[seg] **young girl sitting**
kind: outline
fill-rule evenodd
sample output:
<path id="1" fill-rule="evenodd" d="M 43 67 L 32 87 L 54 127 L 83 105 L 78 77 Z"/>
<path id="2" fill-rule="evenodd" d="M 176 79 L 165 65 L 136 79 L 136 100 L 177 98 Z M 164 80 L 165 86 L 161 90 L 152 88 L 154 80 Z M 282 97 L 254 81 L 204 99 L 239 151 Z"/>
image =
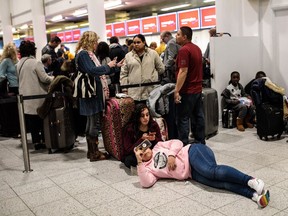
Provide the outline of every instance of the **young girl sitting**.
<path id="1" fill-rule="evenodd" d="M 240 76 L 239 72 L 235 71 L 234 70 L 231 74 L 231 78 L 229 82 L 229 84 L 222 93 L 221 95 L 223 96 L 224 100 L 223 109 L 227 109 L 234 110 L 238 115 L 236 122 L 237 129 L 240 131 L 245 131 L 245 129 L 243 125 L 244 124 L 249 128 L 253 128 L 253 124 L 251 123 L 250 123 L 252 118 L 253 120 L 255 116 L 255 108 L 252 104 L 252 101 L 249 95 L 246 94 L 243 87 L 239 82 L 240 78 Z"/>
<path id="2" fill-rule="evenodd" d="M 131 167 L 136 167 L 137 163 L 137 160 L 134 153 L 134 148 L 144 140 L 147 139 L 152 143 L 152 148 L 160 141 L 162 141 L 159 125 L 154 121 L 146 104 L 139 103 L 141 104 L 137 104 L 134 112 L 129 122 L 125 128 L 124 127 L 123 136 L 124 156 L 122 160 L 126 167 L 131 168 Z"/>

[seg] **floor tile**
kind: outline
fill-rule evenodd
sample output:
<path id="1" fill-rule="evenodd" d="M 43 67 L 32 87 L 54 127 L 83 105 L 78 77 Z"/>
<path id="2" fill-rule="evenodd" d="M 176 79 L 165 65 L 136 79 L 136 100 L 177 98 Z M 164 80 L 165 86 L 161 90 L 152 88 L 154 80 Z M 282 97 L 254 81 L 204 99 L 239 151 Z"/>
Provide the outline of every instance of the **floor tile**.
<path id="1" fill-rule="evenodd" d="M 51 202 L 52 202 L 56 200 L 60 200 L 70 195 L 68 195 L 68 194 L 57 186 L 52 186 L 54 187 L 47 188 L 30 193 L 22 195 L 20 195 L 20 197 L 30 208 L 34 208 L 41 205 Z"/>
<path id="2" fill-rule="evenodd" d="M 19 197 L 15 197 L 13 198 L 12 198 L 0 201 L 0 211 L 1 215 L 5 216 L 8 215 L 14 214 L 18 212 L 21 212 L 25 210 L 28 210 L 28 208 L 24 203 Z"/>
<path id="3" fill-rule="evenodd" d="M 157 207 L 158 208 L 153 208 L 153 211 L 160 215 L 181 215 L 185 216 L 192 215 L 204 215 L 210 211 L 211 211 L 211 209 L 202 205 L 201 204 L 187 198 L 183 197 L 183 198 L 178 199 L 165 204 Z M 162 197 L 162 199 L 167 199 L 164 197 Z"/>
<path id="4" fill-rule="evenodd" d="M 24 211 L 18 212 L 16 213 L 9 216 L 35 216 L 35 215 L 31 210 L 28 210 Z"/>
<path id="5" fill-rule="evenodd" d="M 148 188 L 136 194 L 135 194 L 129 196 L 134 200 L 150 209 L 157 207 L 162 205 L 176 200 L 182 197 L 184 197 L 180 194 L 176 193 L 176 192 L 165 187 L 155 184 L 152 188 Z"/>
<path id="6" fill-rule="evenodd" d="M 39 206 L 33 209 L 33 212 L 34 210 L 36 216 L 65 216 L 81 212 L 85 210 L 85 207 L 82 205 L 77 201 L 71 197 L 67 197 L 44 205 Z"/>
<path id="7" fill-rule="evenodd" d="M 45 179 L 41 180 L 32 182 L 26 184 L 13 187 L 13 190 L 19 195 L 20 195 L 24 194 L 29 193 L 51 187 L 56 186 L 56 184 L 49 179 Z"/>
<path id="8" fill-rule="evenodd" d="M 104 203 L 95 207 L 91 209 L 95 214 L 103 216 L 133 216 L 138 214 L 150 210 L 128 197 L 124 197 L 124 198 L 116 200 L 110 203 Z"/>
<path id="9" fill-rule="evenodd" d="M 4 190 L 0 190 L 0 203 L 3 199 L 4 200 L 15 197 L 18 195 L 10 188 L 8 188 Z"/>

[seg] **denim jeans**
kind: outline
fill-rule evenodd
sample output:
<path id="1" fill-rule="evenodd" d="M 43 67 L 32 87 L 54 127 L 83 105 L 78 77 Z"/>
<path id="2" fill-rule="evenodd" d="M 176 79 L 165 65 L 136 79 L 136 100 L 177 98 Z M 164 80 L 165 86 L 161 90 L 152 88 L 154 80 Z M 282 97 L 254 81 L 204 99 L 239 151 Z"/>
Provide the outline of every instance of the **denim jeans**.
<path id="1" fill-rule="evenodd" d="M 189 150 L 189 161 L 191 168 L 192 179 L 200 183 L 216 188 L 221 189 L 225 189 L 232 192 L 242 195 L 248 198 L 252 198 L 255 191 L 249 187 L 247 183 L 252 177 L 247 175 L 232 167 L 224 165 L 217 165 L 213 151 L 206 145 L 204 145 L 200 144 L 192 144 Z"/>
<path id="2" fill-rule="evenodd" d="M 176 105 L 176 120 L 178 131 L 178 137 L 185 145 L 188 144 L 189 140 L 189 127 L 190 129 L 189 119 L 191 119 L 193 127 L 191 128 L 195 139 L 196 144 L 198 142 L 204 144 L 205 144 L 205 122 L 204 115 L 202 98 L 202 94 L 200 93 L 198 94 L 181 94 L 181 103 L 177 104 Z"/>
<path id="3" fill-rule="evenodd" d="M 86 128 L 85 132 L 87 133 L 85 134 L 93 137 L 98 137 L 99 133 L 100 123 L 100 113 L 98 113 L 88 116 L 87 117 Z"/>

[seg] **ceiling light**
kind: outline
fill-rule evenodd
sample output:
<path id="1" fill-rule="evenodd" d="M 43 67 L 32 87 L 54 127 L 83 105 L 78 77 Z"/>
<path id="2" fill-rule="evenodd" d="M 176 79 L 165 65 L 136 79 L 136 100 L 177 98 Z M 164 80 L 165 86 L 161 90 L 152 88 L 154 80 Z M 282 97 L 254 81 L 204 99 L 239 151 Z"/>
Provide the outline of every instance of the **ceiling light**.
<path id="1" fill-rule="evenodd" d="M 51 29 L 50 32 L 54 32 L 61 31 L 63 29 L 61 28 L 57 28 L 55 29 Z"/>
<path id="2" fill-rule="evenodd" d="M 192 4 L 181 4 L 183 5 L 171 6 L 173 7 L 162 8 L 161 11 L 167 11 L 181 8 L 187 7 L 191 5 Z"/>
<path id="3" fill-rule="evenodd" d="M 104 3 L 104 9 L 107 10 L 114 9 L 120 7 L 121 7 L 126 4 L 122 3 L 122 0 L 112 0 L 114 1 L 109 1 L 106 3 Z"/>
<path id="4" fill-rule="evenodd" d="M 28 36 L 26 35 L 20 35 L 20 38 L 24 38 Z"/>
<path id="5" fill-rule="evenodd" d="M 203 0 L 203 3 L 215 2 L 215 0 Z"/>
<path id="6" fill-rule="evenodd" d="M 56 15 L 58 16 L 54 16 L 51 20 L 51 21 L 55 22 L 63 20 L 63 19 L 62 15 Z"/>
<path id="7" fill-rule="evenodd" d="M 74 14 L 73 12 L 73 16 L 74 16 L 78 17 L 82 15 L 83 17 L 85 13 L 86 16 L 88 12 L 86 8 L 84 8 L 82 9 L 75 10 Z"/>
<path id="8" fill-rule="evenodd" d="M 80 24 L 81 27 L 85 26 L 89 26 L 89 23 L 84 23 Z"/>
<path id="9" fill-rule="evenodd" d="M 78 25 L 71 25 L 73 26 L 68 26 L 64 28 L 66 29 L 71 29 L 78 28 Z"/>
<path id="10" fill-rule="evenodd" d="M 26 24 L 23 25 L 19 27 L 21 30 L 28 29 L 30 27 Z"/>

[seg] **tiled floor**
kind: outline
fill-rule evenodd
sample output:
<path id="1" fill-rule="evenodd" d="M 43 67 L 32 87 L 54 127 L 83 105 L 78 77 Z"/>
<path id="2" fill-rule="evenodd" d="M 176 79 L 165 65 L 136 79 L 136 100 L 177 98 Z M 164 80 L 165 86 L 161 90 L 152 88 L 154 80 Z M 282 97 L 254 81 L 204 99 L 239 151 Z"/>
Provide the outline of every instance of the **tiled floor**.
<path id="1" fill-rule="evenodd" d="M 102 161 L 90 163 L 86 158 L 86 144 L 80 144 L 72 152 L 65 154 L 47 154 L 47 151 L 37 151 L 30 149 L 31 168 L 35 171 L 28 173 L 23 173 L 24 166 L 22 156 L 22 151 L 19 139 L 0 138 L 0 215 L 27 216 L 33 215 L 42 216 L 60 216 L 69 215 L 86 216 L 125 215 L 154 216 L 158 215 L 169 216 L 199 215 L 216 216 L 226 215 L 230 216 L 237 215 L 274 215 L 281 216 L 288 215 L 288 149 L 287 136 L 285 135 L 279 140 L 265 142 L 258 139 L 255 128 L 240 132 L 235 129 L 220 129 L 219 134 L 208 140 L 207 144 L 214 150 L 218 163 L 231 165 L 249 174 L 263 179 L 270 190 L 271 200 L 269 206 L 264 209 L 258 209 L 257 204 L 247 198 L 224 191 L 210 188 L 197 183 L 192 180 L 186 181 L 162 180 L 158 182 L 151 189 L 144 189 L 140 187 L 137 176 L 131 176 L 129 170 L 125 169 L 121 163 L 115 160 Z"/>

